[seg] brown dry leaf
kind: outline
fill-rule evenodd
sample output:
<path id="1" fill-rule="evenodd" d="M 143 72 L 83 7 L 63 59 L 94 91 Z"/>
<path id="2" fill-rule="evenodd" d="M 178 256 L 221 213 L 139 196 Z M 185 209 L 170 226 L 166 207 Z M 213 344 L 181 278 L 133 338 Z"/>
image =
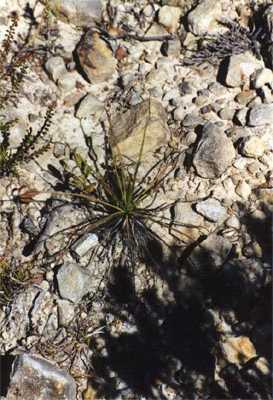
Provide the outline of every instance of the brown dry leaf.
<path id="1" fill-rule="evenodd" d="M 128 53 L 126 48 L 122 46 L 119 46 L 115 52 L 115 57 L 118 61 L 122 61 L 123 59 L 127 57 Z"/>
<path id="2" fill-rule="evenodd" d="M 40 192 L 34 189 L 32 190 L 28 190 L 22 193 L 19 193 L 18 198 L 19 199 L 21 203 L 26 204 L 31 203 L 29 202 L 33 201 L 33 198 L 39 194 L 40 194 Z"/>

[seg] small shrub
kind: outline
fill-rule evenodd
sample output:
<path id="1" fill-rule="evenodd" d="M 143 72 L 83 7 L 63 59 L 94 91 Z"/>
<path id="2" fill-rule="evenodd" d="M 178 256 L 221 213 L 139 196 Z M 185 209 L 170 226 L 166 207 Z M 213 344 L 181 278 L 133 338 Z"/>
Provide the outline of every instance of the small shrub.
<path id="1" fill-rule="evenodd" d="M 48 133 L 49 128 L 52 119 L 53 109 L 49 108 L 46 114 L 44 122 L 41 128 L 37 133 L 33 134 L 32 128 L 29 128 L 20 145 L 16 150 L 11 149 L 10 142 L 10 132 L 12 127 L 16 124 L 16 120 L 10 121 L 6 121 L 5 110 L 8 105 L 13 104 L 18 97 L 19 92 L 28 68 L 28 65 L 31 59 L 31 53 L 24 52 L 23 55 L 15 51 L 13 47 L 15 44 L 15 34 L 18 23 L 18 16 L 14 12 L 11 17 L 11 24 L 2 43 L 0 51 L 0 177 L 9 175 L 16 172 L 16 168 L 19 163 L 30 161 L 47 151 L 49 147 L 49 142 L 47 138 L 45 144 L 38 146 L 39 139 L 44 139 Z"/>
<path id="2" fill-rule="evenodd" d="M 259 58 L 261 58 L 261 41 L 263 38 L 263 32 L 259 29 L 250 30 L 240 25 L 239 23 L 231 21 L 223 21 L 222 24 L 229 28 L 225 33 L 217 35 L 206 36 L 200 40 L 198 49 L 192 52 L 192 54 L 186 55 L 183 60 L 183 65 L 198 65 L 204 62 L 207 62 L 213 64 L 218 64 L 225 58 L 232 55 L 244 53 L 246 51 L 251 51 Z"/>
<path id="3" fill-rule="evenodd" d="M 23 162 L 28 162 L 38 157 L 43 154 L 49 149 L 50 143 L 49 139 L 47 138 L 52 119 L 53 112 L 52 108 L 49 108 L 46 114 L 43 125 L 35 134 L 31 128 L 29 128 L 18 148 L 14 150 L 11 148 L 9 139 L 11 126 L 12 127 L 17 121 L 7 122 L 0 122 L 0 133 L 2 136 L 2 141 L 0 144 L 0 177 L 6 176 L 16 173 L 16 167 Z M 41 139 L 46 139 L 45 143 L 38 145 Z"/>

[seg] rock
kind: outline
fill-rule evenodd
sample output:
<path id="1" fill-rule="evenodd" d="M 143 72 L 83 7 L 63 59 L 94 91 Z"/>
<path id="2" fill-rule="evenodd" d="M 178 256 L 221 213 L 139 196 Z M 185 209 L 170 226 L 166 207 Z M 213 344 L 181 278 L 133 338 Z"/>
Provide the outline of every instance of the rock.
<path id="1" fill-rule="evenodd" d="M 92 233 L 88 233 L 76 241 L 71 247 L 71 253 L 77 258 L 83 257 L 86 254 L 95 246 L 98 244 L 98 237 L 97 235 Z"/>
<path id="2" fill-rule="evenodd" d="M 231 217 L 227 219 L 225 223 L 227 227 L 232 228 L 239 230 L 241 226 L 239 219 L 235 216 L 234 215 L 232 216 Z"/>
<path id="3" fill-rule="evenodd" d="M 58 299 L 58 313 L 59 325 L 62 326 L 69 326 L 69 325 L 74 318 L 75 314 L 75 312 L 74 305 L 69 302 L 69 301 Z"/>
<path id="4" fill-rule="evenodd" d="M 78 106 L 77 105 L 76 117 L 80 119 L 84 118 L 93 117 L 97 120 L 99 119 L 102 114 L 104 110 L 104 104 L 93 95 L 93 94 L 89 93 L 81 100 Z"/>
<path id="5" fill-rule="evenodd" d="M 144 132 L 145 134 L 145 138 L 143 150 L 143 155 L 153 151 L 163 144 L 166 143 L 170 133 L 167 124 L 167 115 L 161 103 L 153 99 L 146 100 L 127 111 L 118 115 L 113 121 L 112 126 L 112 136 L 110 137 L 110 141 L 114 149 L 118 146 L 120 153 L 135 160 L 139 154 Z"/>
<path id="6" fill-rule="evenodd" d="M 223 221 L 226 217 L 227 219 L 227 212 L 226 210 L 217 199 L 209 198 L 209 199 L 199 202 L 196 205 L 196 210 L 199 214 L 203 215 L 206 219 L 212 222 L 218 222 Z"/>
<path id="7" fill-rule="evenodd" d="M 49 75 L 55 83 L 64 73 L 66 73 L 67 72 L 65 64 L 63 58 L 59 56 L 57 56 L 49 58 L 45 64 L 45 68 Z"/>
<path id="8" fill-rule="evenodd" d="M 239 110 L 235 113 L 235 122 L 241 126 L 245 126 L 247 122 L 247 117 L 249 110 L 247 107 L 245 107 Z"/>
<path id="9" fill-rule="evenodd" d="M 256 71 L 255 71 L 251 79 L 253 83 L 253 87 L 256 89 L 258 89 L 264 86 L 265 84 L 273 82 L 273 71 L 268 68 L 262 68 Z"/>
<path id="10" fill-rule="evenodd" d="M 176 7 L 185 8 L 191 7 L 193 2 L 192 0 L 163 0 L 161 1 L 162 5 L 167 5 Z"/>
<path id="11" fill-rule="evenodd" d="M 179 27 L 181 14 L 181 9 L 177 7 L 175 7 L 164 5 L 166 6 L 161 7 L 158 14 L 158 22 L 162 25 L 171 33 L 173 33 L 177 31 Z"/>
<path id="12" fill-rule="evenodd" d="M 234 108 L 228 107 L 224 107 L 224 108 L 220 110 L 219 115 L 220 118 L 224 120 L 232 120 L 235 114 L 236 110 Z"/>
<path id="13" fill-rule="evenodd" d="M 198 36 L 202 36 L 208 34 L 217 34 L 219 31 L 219 25 L 216 20 L 221 17 L 222 11 L 221 2 L 212 0 L 203 0 L 188 14 L 188 18 L 187 20 L 190 31 L 194 34 Z"/>
<path id="14" fill-rule="evenodd" d="M 247 52 L 230 56 L 228 63 L 227 70 L 225 78 L 225 82 L 227 86 L 234 87 L 239 87 L 248 81 L 251 74 L 256 70 L 260 69 L 264 66 L 263 61 L 259 60 L 249 51 Z"/>
<path id="15" fill-rule="evenodd" d="M 181 41 L 177 39 L 173 39 L 175 40 L 169 40 L 163 43 L 161 47 L 161 50 L 163 54 L 169 57 L 173 57 L 175 58 L 180 56 L 182 47 L 181 45 Z"/>
<path id="16" fill-rule="evenodd" d="M 175 109 L 173 114 L 175 122 L 176 121 L 182 121 L 185 117 L 187 113 L 186 109 L 185 111 L 185 106 L 183 105 L 178 106 L 176 109 Z"/>
<path id="17" fill-rule="evenodd" d="M 74 90 L 76 87 L 77 80 L 79 80 L 82 78 L 81 77 L 76 70 L 71 72 L 66 71 L 60 76 L 57 82 L 58 87 L 65 93 L 68 93 Z"/>
<path id="18" fill-rule="evenodd" d="M 224 342 L 221 343 L 221 348 L 224 356 L 228 362 L 239 365 L 242 365 L 257 355 L 256 350 L 253 344 L 248 337 L 243 336 L 233 337 L 232 336 L 227 338 Z"/>
<path id="19" fill-rule="evenodd" d="M 262 104 L 260 105 L 254 106 L 254 107 L 250 109 L 248 120 L 248 125 L 251 126 L 260 126 L 268 124 L 273 124 L 273 104 Z"/>
<path id="20" fill-rule="evenodd" d="M 261 138 L 257 136 L 249 136 L 245 138 L 244 138 L 242 142 L 241 149 L 242 154 L 248 157 L 251 157 L 256 158 L 261 157 L 264 153 L 266 149 L 266 145 L 265 144 Z"/>
<path id="21" fill-rule="evenodd" d="M 198 125 L 202 125 L 204 122 L 203 118 L 199 115 L 196 113 L 189 113 L 191 114 L 187 114 L 182 123 L 183 126 L 189 128 L 194 128 L 198 126 Z"/>
<path id="22" fill-rule="evenodd" d="M 175 221 L 179 223 L 182 223 L 190 225 L 201 226 L 203 223 L 203 218 L 194 211 L 191 204 L 189 203 L 177 202 L 175 206 Z"/>
<path id="23" fill-rule="evenodd" d="M 260 93 L 259 93 L 261 100 L 262 98 L 262 103 L 266 104 L 270 104 L 273 103 L 273 94 L 271 89 L 267 86 L 264 86 L 260 89 Z"/>
<path id="24" fill-rule="evenodd" d="M 263 357 L 258 357 L 260 358 L 256 361 L 255 362 L 256 367 L 265 375 L 269 375 L 271 371 L 270 370 L 270 366 L 267 360 Z"/>
<path id="25" fill-rule="evenodd" d="M 231 140 L 225 134 L 222 129 L 211 123 L 206 123 L 203 129 L 201 140 L 199 141 L 193 160 L 193 164 L 197 172 L 201 177 L 208 178 L 217 178 L 221 176 L 232 163 L 236 153 Z"/>
<path id="26" fill-rule="evenodd" d="M 256 97 L 256 91 L 254 90 L 243 90 L 235 97 L 235 101 L 242 105 L 246 105 Z"/>
<path id="27" fill-rule="evenodd" d="M 65 22 L 74 24 L 78 26 L 87 26 L 94 25 L 94 23 L 100 21 L 102 12 L 102 4 L 101 0 L 80 0 L 82 1 L 74 0 L 48 0 L 45 4 L 49 7 L 50 11 L 54 13 L 57 17 Z"/>
<path id="28" fill-rule="evenodd" d="M 244 181 L 242 181 L 238 183 L 235 190 L 238 195 L 244 199 L 247 200 L 251 193 L 251 187 Z"/>
<path id="29" fill-rule="evenodd" d="M 86 270 L 86 269 L 77 264 L 67 262 L 62 265 L 57 274 L 58 289 L 62 298 L 69 300 L 74 303 L 78 303 L 82 298 L 84 296 L 89 292 L 90 288 L 90 274 Z"/>
<path id="30" fill-rule="evenodd" d="M 27 354 L 23 354 L 16 357 L 12 367 L 11 381 L 7 396 L 7 399 L 11 400 L 15 400 L 19 399 L 24 400 L 30 399 L 41 400 L 76 400 L 76 384 L 74 380 L 66 371 L 61 369 L 44 359 Z"/>
<path id="31" fill-rule="evenodd" d="M 110 49 L 105 41 L 101 39 L 98 33 L 90 31 L 88 31 L 84 36 L 79 45 L 76 51 L 82 69 L 86 77 L 90 82 L 94 83 L 98 83 L 106 81 L 116 76 L 117 61 L 114 57 Z"/>
<path id="32" fill-rule="evenodd" d="M 191 255 L 190 259 L 192 260 L 195 265 L 201 267 L 199 268 L 204 268 L 204 262 L 207 262 L 209 266 L 212 266 L 217 268 L 222 266 L 225 261 L 226 261 L 228 256 L 232 249 L 232 244 L 230 241 L 223 237 L 214 233 L 212 233 L 203 241 L 196 248 Z"/>
<path id="33" fill-rule="evenodd" d="M 33 287 L 29 288 L 26 288 L 24 292 L 19 293 L 16 298 L 13 302 L 6 323 L 5 321 L 5 326 L 1 326 L 1 336 L 0 340 L 1 348 L 7 351 L 11 348 L 16 347 L 18 341 L 26 337 L 28 331 L 29 331 L 31 322 L 30 319 L 31 318 L 30 311 L 32 308 L 34 303 L 40 292 L 39 288 Z"/>

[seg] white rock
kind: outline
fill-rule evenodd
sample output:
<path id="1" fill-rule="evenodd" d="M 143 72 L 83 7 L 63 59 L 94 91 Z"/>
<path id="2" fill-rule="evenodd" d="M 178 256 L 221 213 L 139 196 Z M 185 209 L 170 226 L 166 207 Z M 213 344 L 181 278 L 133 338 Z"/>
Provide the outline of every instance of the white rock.
<path id="1" fill-rule="evenodd" d="M 227 227 L 233 228 L 236 229 L 240 229 L 240 223 L 239 219 L 235 216 L 230 216 L 232 217 L 228 218 L 226 222 L 225 222 Z"/>
<path id="2" fill-rule="evenodd" d="M 235 190 L 238 195 L 244 199 L 247 200 L 251 193 L 251 187 L 244 181 L 242 181 L 238 183 Z"/>
<path id="3" fill-rule="evenodd" d="M 191 204 L 189 203 L 177 202 L 175 208 L 175 221 L 179 223 L 190 224 L 198 226 L 202 225 L 203 221 L 203 217 L 196 213 L 192 208 Z"/>
<path id="4" fill-rule="evenodd" d="M 260 105 L 254 106 L 254 107 L 250 109 L 248 121 L 249 126 L 260 126 L 268 124 L 273 124 L 273 104 L 262 104 Z"/>
<path id="5" fill-rule="evenodd" d="M 57 274 L 57 279 L 59 291 L 62 298 L 69 300 L 74 303 L 78 303 L 82 298 L 85 295 L 89 292 L 90 288 L 90 279 L 91 279 L 90 275 L 86 270 L 86 269 L 77 264 L 67 262 L 62 265 Z"/>
<path id="6" fill-rule="evenodd" d="M 204 35 L 208 33 L 210 34 L 214 34 L 219 32 L 219 25 L 216 20 L 221 16 L 222 12 L 221 3 L 220 1 L 210 0 L 202 0 L 197 6 L 194 10 L 189 13 L 188 18 L 188 25 L 191 32 L 198 36 Z"/>
<path id="7" fill-rule="evenodd" d="M 49 75 L 55 83 L 63 74 L 64 74 L 67 72 L 65 64 L 63 58 L 59 56 L 55 56 L 57 57 L 52 57 L 48 59 L 45 65 L 45 68 Z"/>
<path id="8" fill-rule="evenodd" d="M 77 257 L 82 257 L 89 252 L 92 248 L 98 244 L 98 237 L 97 235 L 92 233 L 88 233 L 79 239 L 71 246 L 71 250 L 73 254 Z"/>
<path id="9" fill-rule="evenodd" d="M 227 216 L 227 212 L 226 210 L 221 204 L 218 200 L 211 198 L 208 199 L 200 202 L 196 204 L 196 211 L 202 215 L 207 219 L 210 221 L 215 222 L 223 221 Z"/>
<path id="10" fill-rule="evenodd" d="M 167 6 L 168 5 L 161 7 L 159 11 L 158 18 L 159 23 L 165 27 L 168 31 L 172 33 L 176 32 L 179 26 L 179 23 L 181 15 L 181 9 L 177 7 Z"/>
<path id="11" fill-rule="evenodd" d="M 74 305 L 69 302 L 70 301 L 58 299 L 57 303 L 58 305 L 58 312 L 59 324 L 62 326 L 68 326 L 69 324 L 73 319 L 75 315 L 75 312 Z"/>
<path id="12" fill-rule="evenodd" d="M 252 78 L 254 88 L 257 89 L 258 89 L 265 85 L 265 84 L 273 82 L 273 71 L 268 68 L 263 68 L 258 70 L 257 70 Z"/>
<path id="13" fill-rule="evenodd" d="M 65 93 L 69 92 L 75 89 L 77 80 L 81 80 L 81 78 L 77 72 L 76 71 L 70 72 L 67 71 L 61 75 L 57 81 L 57 84 L 60 89 Z"/>
<path id="14" fill-rule="evenodd" d="M 259 60 L 249 51 L 241 54 L 232 55 L 229 59 L 225 81 L 226 85 L 232 87 L 240 87 L 243 83 L 247 82 L 251 74 L 253 74 L 255 70 L 261 69 L 264 65 L 262 60 Z"/>
<path id="15" fill-rule="evenodd" d="M 102 114 L 104 110 L 104 104 L 93 95 L 89 93 L 82 99 L 80 103 L 76 112 L 76 117 L 80 119 L 92 116 L 97 118 L 95 119 L 99 119 Z"/>
<path id="16" fill-rule="evenodd" d="M 102 9 L 102 4 L 101 0 L 57 0 L 47 0 L 47 3 L 51 10 L 57 17 L 66 22 L 72 23 L 79 26 L 89 26 L 95 23 L 93 21 L 99 21 L 101 17 Z"/>
<path id="17" fill-rule="evenodd" d="M 185 110 L 185 106 L 183 105 L 182 105 L 178 107 L 174 110 L 174 120 L 179 121 L 185 120 L 184 119 L 187 114 L 187 110 Z"/>
<path id="18" fill-rule="evenodd" d="M 243 141 L 242 150 L 242 154 L 248 157 L 252 157 L 256 158 L 261 157 L 264 153 L 266 149 L 265 143 L 263 141 L 260 137 L 256 136 L 252 136 L 245 138 Z"/>

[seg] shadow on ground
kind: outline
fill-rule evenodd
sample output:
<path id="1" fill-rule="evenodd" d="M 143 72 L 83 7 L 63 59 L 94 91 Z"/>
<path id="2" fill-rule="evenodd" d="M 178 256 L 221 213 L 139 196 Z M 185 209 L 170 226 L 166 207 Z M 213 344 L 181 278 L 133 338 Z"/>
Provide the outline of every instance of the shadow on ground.
<path id="1" fill-rule="evenodd" d="M 190 256 L 173 259 L 173 256 L 163 262 L 163 253 L 158 243 L 151 243 L 150 254 L 155 253 L 147 260 L 154 273 L 167 283 L 168 290 L 159 297 L 155 289 L 147 289 L 140 299 L 135 295 L 131 276 L 124 267 L 115 268 L 114 276 L 108 288 L 108 296 L 105 306 L 105 312 L 111 312 L 117 319 L 137 328 L 114 336 L 107 329 L 103 336 L 105 344 L 103 351 L 99 348 L 94 354 L 93 365 L 97 380 L 90 382 L 98 390 L 97 395 L 109 399 L 141 399 L 141 395 L 148 399 L 264 399 L 271 399 L 271 378 L 262 374 L 255 365 L 258 358 L 254 357 L 239 370 L 235 364 L 226 363 L 222 368 L 220 374 L 225 383 L 224 387 L 215 382 L 215 357 L 219 336 L 209 309 L 218 310 L 232 327 L 233 335 L 247 335 L 255 346 L 258 355 L 271 360 L 272 339 L 271 334 L 271 286 L 270 271 L 265 269 L 261 260 L 251 259 L 238 260 L 233 253 L 220 268 L 213 265 L 213 256 L 200 252 L 199 263 L 193 263 Z M 251 236 L 256 236 L 264 250 L 266 262 L 269 256 L 271 245 L 270 233 L 271 221 L 262 226 L 251 217 L 246 217 Z M 166 390 L 172 391 L 176 391 L 176 397 L 168 397 Z M 195 253 L 199 251 L 197 246 Z"/>

